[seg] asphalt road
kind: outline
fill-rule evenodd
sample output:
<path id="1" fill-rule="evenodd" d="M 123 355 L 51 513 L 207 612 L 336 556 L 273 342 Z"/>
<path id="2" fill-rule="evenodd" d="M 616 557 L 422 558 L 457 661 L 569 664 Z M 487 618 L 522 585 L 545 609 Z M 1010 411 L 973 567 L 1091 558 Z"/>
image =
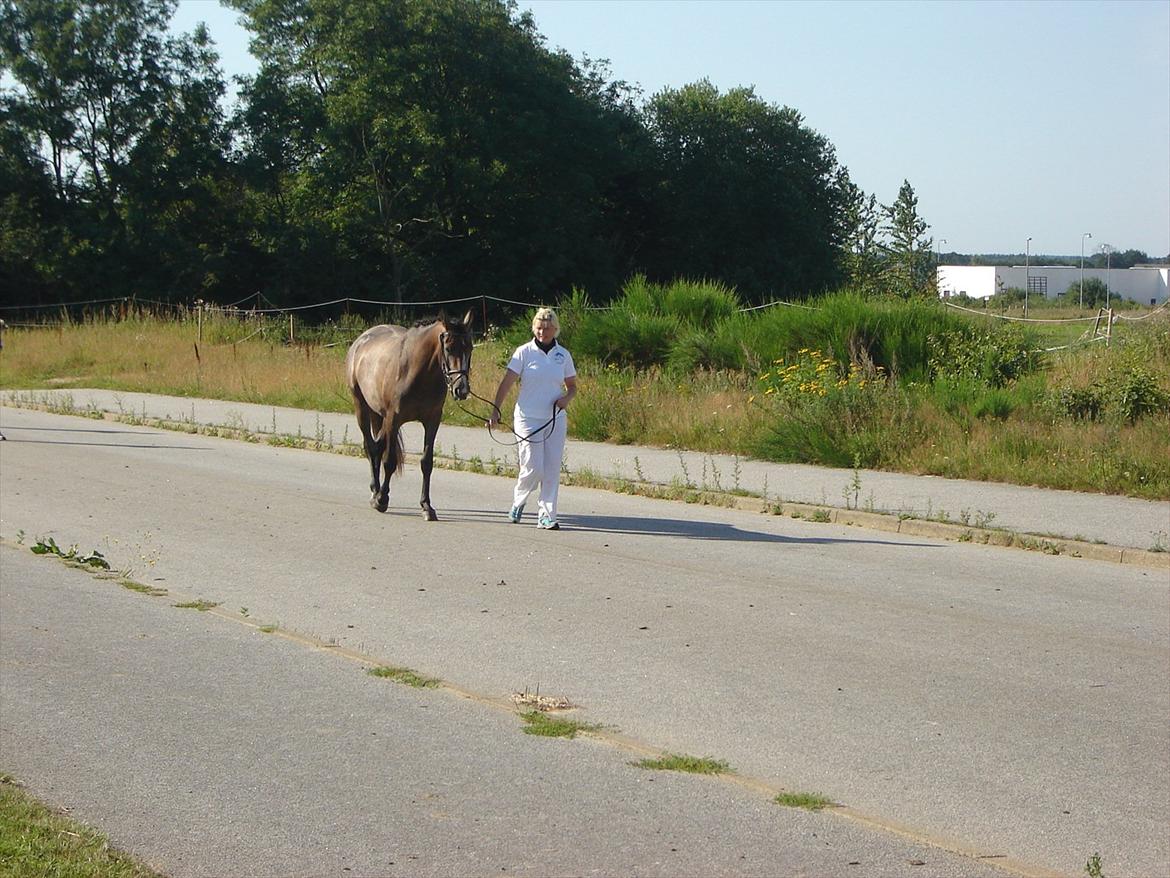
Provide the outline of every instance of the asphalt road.
<path id="1" fill-rule="evenodd" d="M 428 525 L 417 513 L 418 474 L 413 467 L 395 484 L 388 515 L 368 509 L 362 460 L 5 408 L 0 455 L 0 766 L 172 874 L 898 874 L 1079 873 L 1097 850 L 1109 875 L 1170 875 L 1170 584 L 1162 571 L 564 488 L 560 533 L 505 523 L 511 483 L 503 478 L 437 470 L 432 493 L 441 521 Z M 608 726 L 602 739 L 542 740 L 520 734 L 518 720 L 503 708 L 511 691 L 536 688 L 579 704 L 575 717 Z M 46 537 L 102 553 L 138 581 L 170 590 L 166 597 L 145 597 L 28 552 L 27 545 Z M 708 755 L 731 762 L 742 782 L 644 772 L 627 764 L 642 749 Z M 416 692 L 365 675 L 360 657 L 442 678 L 452 689 Z M 778 790 L 820 792 L 845 807 L 815 816 L 770 804 Z M 220 602 L 211 614 L 171 606 L 190 596 Z M 257 630 L 270 623 L 304 641 Z"/>

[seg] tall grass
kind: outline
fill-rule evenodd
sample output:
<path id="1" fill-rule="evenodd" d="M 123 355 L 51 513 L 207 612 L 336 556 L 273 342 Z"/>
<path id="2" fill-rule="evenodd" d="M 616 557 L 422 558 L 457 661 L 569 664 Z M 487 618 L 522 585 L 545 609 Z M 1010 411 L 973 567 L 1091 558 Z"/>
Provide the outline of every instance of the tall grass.
<path id="1" fill-rule="evenodd" d="M 871 302 L 845 292 L 812 302 L 813 308 L 781 307 L 748 313 L 726 310 L 735 299 L 711 285 L 677 286 L 685 317 L 666 311 L 672 288 L 633 279 L 622 302 L 610 310 L 594 310 L 582 291 L 557 304 L 563 339 L 576 358 L 582 389 L 570 410 L 570 431 L 577 438 L 752 455 L 775 460 L 866 467 L 1170 499 L 1170 321 L 1163 315 L 1115 326 L 1113 343 L 1056 351 L 1042 361 L 1017 359 L 1020 352 L 1045 341 L 928 303 Z M 0 356 L 0 387 L 92 387 L 227 399 L 330 411 L 351 411 L 343 374 L 344 351 L 365 325 L 356 321 L 320 327 L 317 341 L 295 324 L 292 345 L 286 321 L 220 316 L 205 319 L 201 343 L 195 321 L 132 315 L 38 329 L 10 329 Z M 514 344 L 530 338 L 529 314 L 477 345 L 472 367 L 472 390 L 490 399 Z M 477 404 L 447 405 L 447 422 L 477 426 L 482 420 Z"/>

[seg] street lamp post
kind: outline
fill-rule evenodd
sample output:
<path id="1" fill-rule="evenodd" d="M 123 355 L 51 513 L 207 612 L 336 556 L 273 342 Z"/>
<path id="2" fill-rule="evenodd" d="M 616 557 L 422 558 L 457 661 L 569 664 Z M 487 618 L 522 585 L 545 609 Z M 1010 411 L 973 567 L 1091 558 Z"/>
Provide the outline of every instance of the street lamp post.
<path id="1" fill-rule="evenodd" d="M 941 259 L 941 246 L 947 243 L 946 239 L 940 239 L 936 247 L 935 281 L 936 283 L 936 293 L 941 291 L 939 289 L 941 282 L 939 274 L 939 267 Z"/>
<path id="2" fill-rule="evenodd" d="M 1028 308 L 1030 288 L 1030 243 L 1032 238 L 1028 236 L 1026 244 L 1026 281 L 1025 292 L 1024 317 L 1026 318 L 1028 314 Z"/>
<path id="3" fill-rule="evenodd" d="M 1106 309 L 1109 309 L 1111 278 L 1111 255 L 1114 249 L 1109 245 L 1105 245 L 1107 260 L 1107 280 L 1106 284 L 1107 288 L 1106 305 Z"/>
<path id="4" fill-rule="evenodd" d="M 1081 249 L 1080 276 L 1080 307 L 1083 311 L 1084 261 L 1084 246 L 1086 238 L 1092 238 L 1091 232 L 1082 234 Z"/>

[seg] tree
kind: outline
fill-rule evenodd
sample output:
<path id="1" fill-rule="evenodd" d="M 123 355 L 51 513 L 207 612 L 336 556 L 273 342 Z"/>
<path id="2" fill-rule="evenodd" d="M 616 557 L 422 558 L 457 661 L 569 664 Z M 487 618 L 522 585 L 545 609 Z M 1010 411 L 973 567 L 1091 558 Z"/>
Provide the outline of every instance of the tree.
<path id="1" fill-rule="evenodd" d="M 648 255 L 647 269 L 660 280 L 676 275 L 716 278 L 735 286 L 746 299 L 758 301 L 775 296 L 804 296 L 834 285 L 840 278 L 839 260 L 847 233 L 843 215 L 848 193 L 832 147 L 825 138 L 805 126 L 798 111 L 765 103 L 749 88 L 735 88 L 723 95 L 707 79 L 676 89 L 667 89 L 651 98 L 644 112 L 657 153 L 659 181 L 655 199 L 656 245 Z"/>
<path id="2" fill-rule="evenodd" d="M 145 290 L 154 295 L 182 294 L 198 282 L 207 249 L 209 201 L 196 195 L 202 184 L 223 170 L 226 141 L 218 103 L 224 87 L 206 31 L 178 38 L 166 34 L 176 0 L 0 0 L 0 60 L 18 84 L 5 95 L 5 113 L 46 171 L 69 246 L 62 249 L 56 272 L 77 293 L 91 298 L 95 285 L 111 296 Z M 215 186 L 202 186 L 203 194 L 213 196 Z"/>
<path id="3" fill-rule="evenodd" d="M 879 240 L 879 234 L 881 230 L 882 209 L 878 204 L 875 195 L 867 195 L 849 180 L 846 184 L 846 227 L 849 231 L 843 255 L 843 268 L 848 284 L 855 290 L 867 296 L 883 291 L 884 252 Z"/>
<path id="4" fill-rule="evenodd" d="M 513 5 L 491 0 L 233 0 L 255 34 L 262 72 L 245 89 L 246 144 L 263 152 L 248 157 L 249 167 L 262 169 L 268 207 L 286 208 L 285 221 L 324 232 L 335 263 L 362 266 L 353 282 L 396 298 L 446 298 L 454 292 L 545 293 L 579 284 L 617 286 L 633 236 L 614 236 L 606 221 L 627 197 L 619 180 L 633 172 L 622 144 L 637 136 L 636 116 L 621 84 L 605 83 L 599 68 L 547 51 L 530 15 L 517 15 Z M 304 117 L 308 124 L 298 132 L 296 119 Z"/>
<path id="5" fill-rule="evenodd" d="M 1079 280 L 1072 283 L 1059 297 L 1063 303 L 1071 305 L 1080 305 L 1082 301 L 1085 307 L 1095 308 L 1106 305 L 1108 289 L 1106 283 L 1098 278 L 1089 278 L 1084 281 L 1083 298 L 1081 294 L 1081 284 Z"/>
<path id="6" fill-rule="evenodd" d="M 931 255 L 932 239 L 926 236 L 929 225 L 917 213 L 918 200 L 910 183 L 904 180 L 895 203 L 884 209 L 886 223 L 884 229 L 889 238 L 885 246 L 887 257 L 885 285 L 889 292 L 904 298 L 919 296 L 937 297 L 937 286 L 935 281 Z"/>

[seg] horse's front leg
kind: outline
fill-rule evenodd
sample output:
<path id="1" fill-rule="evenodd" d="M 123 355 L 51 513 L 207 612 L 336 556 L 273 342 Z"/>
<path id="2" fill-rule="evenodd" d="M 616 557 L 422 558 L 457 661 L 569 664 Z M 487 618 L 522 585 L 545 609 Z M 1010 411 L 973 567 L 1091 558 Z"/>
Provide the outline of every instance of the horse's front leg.
<path id="1" fill-rule="evenodd" d="M 441 418 L 437 416 L 432 419 L 424 422 L 424 448 L 420 464 L 422 475 L 422 485 L 420 503 L 425 518 L 429 521 L 437 521 L 437 515 L 430 502 L 430 485 L 434 456 L 434 444 Z"/>

